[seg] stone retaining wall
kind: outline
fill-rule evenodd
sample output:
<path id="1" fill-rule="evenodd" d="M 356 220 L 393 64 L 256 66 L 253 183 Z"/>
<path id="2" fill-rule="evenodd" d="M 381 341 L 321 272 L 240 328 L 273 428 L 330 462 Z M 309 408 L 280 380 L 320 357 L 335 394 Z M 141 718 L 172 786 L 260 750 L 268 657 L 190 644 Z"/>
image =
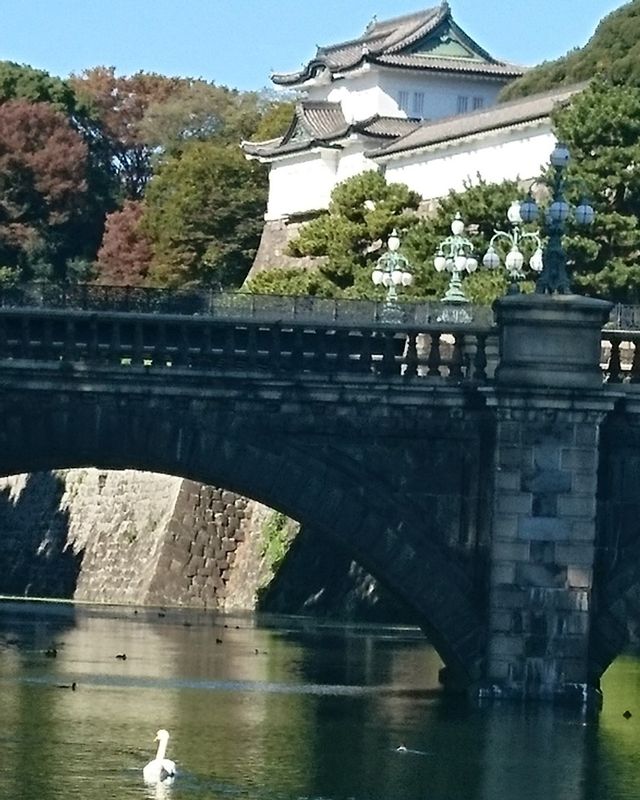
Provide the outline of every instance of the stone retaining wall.
<path id="1" fill-rule="evenodd" d="M 243 607 L 253 609 L 259 581 L 269 579 L 261 565 L 260 533 L 251 530 L 254 514 L 265 512 L 260 505 L 227 491 L 168 476 L 132 471 L 103 471 L 83 469 L 0 478 L 0 534 L 7 567 L 0 575 L 0 594 L 64 597 L 93 602 L 144 604 L 180 604 L 224 609 L 228 599 L 231 606 L 238 607 L 238 600 L 228 597 L 227 587 L 241 544 L 253 539 L 251 574 L 256 584 L 243 580 Z"/>
<path id="2" fill-rule="evenodd" d="M 287 557 L 274 582 L 273 568 L 265 555 L 265 533 L 272 510 L 256 502 L 221 489 L 170 476 L 134 471 L 101 471 L 91 468 L 0 478 L 0 539 L 4 568 L 0 573 L 0 594 L 74 599 L 95 603 L 143 605 L 182 605 L 226 611 L 253 611 L 260 604 L 261 610 L 354 619 L 406 619 L 394 602 L 382 595 L 375 581 L 330 542 L 308 532 L 296 538 L 296 546 Z M 295 537 L 297 524 L 290 522 L 288 538 Z"/>

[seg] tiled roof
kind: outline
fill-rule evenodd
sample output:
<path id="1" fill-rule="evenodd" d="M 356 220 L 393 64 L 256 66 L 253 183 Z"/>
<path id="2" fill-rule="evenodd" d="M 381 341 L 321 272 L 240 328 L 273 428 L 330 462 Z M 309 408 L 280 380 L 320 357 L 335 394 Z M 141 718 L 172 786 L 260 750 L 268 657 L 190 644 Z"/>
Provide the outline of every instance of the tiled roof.
<path id="1" fill-rule="evenodd" d="M 355 122 L 350 124 L 346 122 L 340 104 L 326 101 L 304 101 L 297 104 L 293 120 L 286 134 L 282 137 L 261 142 L 242 142 L 244 153 L 251 156 L 269 158 L 306 150 L 316 146 L 333 146 L 336 141 L 356 132 L 383 141 L 404 136 L 421 125 L 419 120 L 375 115 L 367 120 Z"/>
<path id="2" fill-rule="evenodd" d="M 388 138 L 396 139 L 411 132 L 420 126 L 421 122 L 416 119 L 381 116 L 376 115 L 368 120 L 358 123 L 356 123 L 352 126 L 355 132 L 359 132 L 373 137 Z"/>
<path id="3" fill-rule="evenodd" d="M 556 106 L 568 103 L 572 96 L 584 89 L 586 84 L 582 83 L 568 87 L 496 105 L 488 109 L 464 115 L 455 116 L 429 123 L 423 123 L 406 135 L 368 154 L 371 158 L 382 158 L 410 150 L 415 150 L 461 139 L 484 132 L 512 126 L 549 117 Z"/>
<path id="4" fill-rule="evenodd" d="M 442 71 L 447 70 L 477 72 L 504 77 L 514 77 L 522 74 L 522 68 L 496 61 L 453 22 L 448 2 L 442 2 L 439 6 L 429 8 L 419 12 L 379 22 L 374 20 L 359 38 L 326 47 L 318 47 L 315 56 L 298 71 L 287 73 L 275 73 L 271 76 L 274 83 L 284 85 L 297 85 L 315 76 L 326 69 L 330 75 L 341 74 L 357 67 L 366 61 L 392 67 L 403 67 Z M 437 58 L 426 52 L 416 52 L 420 43 L 441 25 L 447 25 L 457 38 L 468 46 L 477 59 Z M 474 61 L 474 68 L 465 70 L 455 66 L 459 60 Z"/>
<path id="5" fill-rule="evenodd" d="M 452 72 L 466 74 L 481 74 L 485 76 L 497 76 L 501 78 L 513 78 L 520 77 L 523 73 L 523 69 L 518 66 L 501 62 L 486 62 L 473 59 L 455 58 L 436 58 L 420 54 L 410 54 L 384 55 L 371 60 L 378 64 L 413 69 L 426 69 L 437 72 Z"/>
<path id="6" fill-rule="evenodd" d="M 324 101 L 305 101 L 298 104 L 297 109 L 297 116 L 300 123 L 312 138 L 319 139 L 329 136 L 334 136 L 346 132 L 348 125 L 342 111 L 341 104 Z"/>

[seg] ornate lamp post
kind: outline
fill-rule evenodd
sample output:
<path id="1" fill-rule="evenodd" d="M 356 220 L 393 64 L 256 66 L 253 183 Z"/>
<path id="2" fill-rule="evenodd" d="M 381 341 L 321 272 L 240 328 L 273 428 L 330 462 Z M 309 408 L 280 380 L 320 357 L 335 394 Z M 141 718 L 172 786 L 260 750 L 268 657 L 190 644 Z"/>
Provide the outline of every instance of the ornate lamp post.
<path id="1" fill-rule="evenodd" d="M 400 239 L 395 228 L 387 240 L 387 251 L 376 261 L 376 267 L 372 273 L 372 281 L 375 286 L 383 286 L 388 288 L 382 313 L 383 321 L 393 321 L 399 317 L 400 310 L 397 305 L 398 294 L 397 289 L 410 286 L 413 280 L 408 259 L 399 252 Z"/>
<path id="2" fill-rule="evenodd" d="M 507 217 L 512 227 L 511 232 L 495 230 L 483 259 L 483 265 L 491 270 L 501 266 L 500 256 L 494 245 L 500 240 L 506 240 L 510 245 L 510 250 L 506 256 L 504 265 L 511 281 L 509 289 L 510 294 L 519 293 L 518 282 L 525 278 L 524 266 L 525 257 L 521 249 L 523 243 L 530 241 L 535 245 L 535 250 L 529 261 L 530 268 L 535 272 L 540 273 L 543 268 L 543 250 L 538 230 L 534 232 L 523 231 L 521 227 L 522 219 L 520 202 L 514 199 L 507 212 Z"/>
<path id="3" fill-rule="evenodd" d="M 448 303 L 470 303 L 462 288 L 462 280 L 465 272 L 470 274 L 477 269 L 478 263 L 473 254 L 474 247 L 471 241 L 464 236 L 465 226 L 460 214 L 457 212 L 451 226 L 452 235 L 446 238 L 440 245 L 434 260 L 435 269 L 439 272 L 446 271 L 451 273 L 448 289 L 441 301 Z"/>
<path id="4" fill-rule="evenodd" d="M 546 210 L 546 225 L 548 232 L 548 240 L 542 258 L 543 263 L 541 272 L 536 284 L 536 294 L 566 294 L 570 292 L 570 283 L 566 267 L 566 255 L 562 243 L 562 238 L 567 220 L 573 215 L 578 224 L 586 226 L 593 222 L 595 215 L 593 208 L 585 198 L 574 209 L 564 197 L 564 190 L 567 183 L 565 171 L 570 159 L 570 153 L 566 145 L 559 141 L 552 153 L 550 159 L 553 170 L 552 187 L 552 202 Z M 540 210 L 530 193 L 528 198 L 520 204 L 520 215 L 523 222 L 533 222 L 538 216 Z"/>

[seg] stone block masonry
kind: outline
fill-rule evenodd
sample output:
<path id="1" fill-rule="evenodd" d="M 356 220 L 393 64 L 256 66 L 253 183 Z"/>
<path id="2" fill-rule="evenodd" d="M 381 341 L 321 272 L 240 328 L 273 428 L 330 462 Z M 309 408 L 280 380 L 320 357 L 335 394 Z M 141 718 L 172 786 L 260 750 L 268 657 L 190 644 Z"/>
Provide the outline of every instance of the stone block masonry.
<path id="1" fill-rule="evenodd" d="M 170 476 L 128 470 L 112 471 L 80 469 L 56 472 L 14 476 L 0 480 L 0 520 L 6 567 L 0 575 L 1 594 L 71 598 L 90 602 L 141 604 L 179 604 L 219 609 L 234 608 L 253 609 L 258 586 L 269 579 L 261 555 L 260 527 L 267 508 L 230 492 Z M 234 563 L 242 559 L 243 578 L 232 579 Z"/>
<path id="2" fill-rule="evenodd" d="M 489 622 L 488 692 L 508 695 L 555 698 L 587 691 L 589 676 L 589 617 L 592 599 L 596 509 L 594 491 L 597 482 L 599 425 L 610 405 L 601 397 L 567 395 L 562 405 L 555 396 L 553 408 L 548 408 L 544 393 L 520 393 L 512 388 L 509 393 L 499 393 L 489 401 L 497 407 L 496 460 Z"/>

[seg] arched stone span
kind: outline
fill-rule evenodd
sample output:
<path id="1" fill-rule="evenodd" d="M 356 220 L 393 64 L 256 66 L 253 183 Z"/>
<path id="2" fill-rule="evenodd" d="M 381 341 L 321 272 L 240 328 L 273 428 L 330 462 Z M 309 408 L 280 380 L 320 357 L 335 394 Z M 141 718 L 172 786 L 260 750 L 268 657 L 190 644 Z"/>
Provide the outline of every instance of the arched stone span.
<path id="1" fill-rule="evenodd" d="M 467 404 L 462 394 L 437 408 L 427 404 L 393 411 L 385 402 L 323 404 L 296 389 L 289 397 L 260 397 L 247 391 L 230 401 L 228 384 L 216 386 L 215 398 L 205 392 L 155 391 L 153 385 L 124 391 L 122 386 L 96 387 L 87 384 L 82 389 L 55 391 L 43 386 L 32 392 L 6 391 L 0 395 L 0 472 L 4 474 L 86 466 L 108 469 L 131 468 L 178 475 L 236 491 L 278 509 L 311 528 L 340 542 L 363 566 L 416 610 L 438 651 L 455 676 L 469 682 L 479 679 L 485 644 L 482 591 L 484 584 L 482 544 L 480 466 L 477 456 L 484 446 L 481 408 L 461 410 L 460 403 Z"/>

